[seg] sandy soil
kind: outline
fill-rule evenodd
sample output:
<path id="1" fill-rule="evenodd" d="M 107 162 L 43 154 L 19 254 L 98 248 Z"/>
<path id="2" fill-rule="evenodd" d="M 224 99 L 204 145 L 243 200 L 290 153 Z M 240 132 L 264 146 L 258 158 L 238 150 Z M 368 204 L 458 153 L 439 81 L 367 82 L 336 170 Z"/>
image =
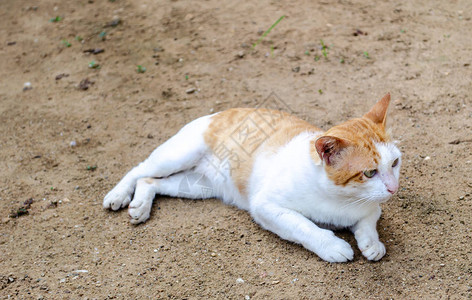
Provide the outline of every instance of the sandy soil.
<path id="1" fill-rule="evenodd" d="M 301 1 L 290 4 L 278 1 L 163 1 L 137 0 L 43 1 L 5 0 L 0 2 L 0 223 L 0 298 L 39 299 L 159 299 L 329 299 L 352 298 L 393 299 L 471 298 L 472 248 L 470 219 L 472 214 L 472 65 L 472 3 L 467 0 L 445 1 Z M 388 253 L 379 263 L 370 263 L 356 250 L 354 262 L 330 265 L 298 245 L 286 242 L 256 225 L 247 213 L 222 204 L 217 200 L 193 201 L 160 197 L 155 203 L 151 219 L 143 225 L 131 226 L 126 211 L 111 212 L 101 209 L 102 196 L 130 169 L 187 122 L 205 114 L 233 107 L 280 106 L 324 129 L 349 118 L 359 116 L 388 91 L 393 97 L 388 123 L 404 154 L 400 193 L 383 206 L 383 215 L 377 227 Z M 255 47 L 250 46 L 283 15 L 285 17 Z M 355 246 L 351 233 L 341 231 L 339 235 Z M 103 53 L 87 53 L 88 49 L 104 49 Z M 146 68 L 145 73 L 137 73 L 137 64 Z M 323 55 L 321 40 L 328 48 Z M 88 67 L 92 60 L 99 68 Z"/>

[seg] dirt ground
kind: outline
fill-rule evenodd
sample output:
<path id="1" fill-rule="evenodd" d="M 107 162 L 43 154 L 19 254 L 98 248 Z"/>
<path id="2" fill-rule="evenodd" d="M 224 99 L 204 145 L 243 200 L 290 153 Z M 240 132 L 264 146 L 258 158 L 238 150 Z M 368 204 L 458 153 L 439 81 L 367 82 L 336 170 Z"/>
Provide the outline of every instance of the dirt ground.
<path id="1" fill-rule="evenodd" d="M 0 299 L 339 299 L 343 298 L 374 299 L 472 299 L 472 128 L 472 3 L 468 0 L 440 1 L 391 1 L 357 0 L 284 2 L 280 1 L 166 1 L 134 0 L 44 1 L 0 0 Z M 392 97 L 388 123 L 404 155 L 400 192 L 382 206 L 383 214 L 378 226 L 380 237 L 387 247 L 387 256 L 375 264 L 362 257 L 350 232 L 337 233 L 355 247 L 355 261 L 343 264 L 328 264 L 300 246 L 282 240 L 257 226 L 248 214 L 214 200 L 197 201 L 160 197 L 156 199 L 150 220 L 141 226 L 130 225 L 126 210 L 111 212 L 102 209 L 102 198 L 127 171 L 188 122 L 200 116 L 233 107 L 278 106 L 324 129 L 362 114 L 388 91 Z M 283 16 L 266 36 L 262 35 Z"/>

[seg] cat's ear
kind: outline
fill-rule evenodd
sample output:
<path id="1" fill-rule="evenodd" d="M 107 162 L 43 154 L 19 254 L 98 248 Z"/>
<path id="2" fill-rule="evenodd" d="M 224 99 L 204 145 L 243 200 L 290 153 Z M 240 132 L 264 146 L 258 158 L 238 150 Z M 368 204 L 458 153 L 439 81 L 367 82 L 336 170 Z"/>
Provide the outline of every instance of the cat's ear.
<path id="1" fill-rule="evenodd" d="M 384 127 L 385 127 L 386 121 L 386 115 L 389 104 L 391 97 L 390 98 L 390 93 L 387 93 L 383 98 L 374 105 L 368 113 L 364 115 L 364 118 L 367 118 L 371 120 L 375 123 Z"/>
<path id="2" fill-rule="evenodd" d="M 325 162 L 328 165 L 332 165 L 334 162 L 336 157 L 342 150 L 350 145 L 350 142 L 344 139 L 339 138 L 331 136 L 322 136 L 316 140 L 315 145 L 318 154 L 321 160 Z"/>

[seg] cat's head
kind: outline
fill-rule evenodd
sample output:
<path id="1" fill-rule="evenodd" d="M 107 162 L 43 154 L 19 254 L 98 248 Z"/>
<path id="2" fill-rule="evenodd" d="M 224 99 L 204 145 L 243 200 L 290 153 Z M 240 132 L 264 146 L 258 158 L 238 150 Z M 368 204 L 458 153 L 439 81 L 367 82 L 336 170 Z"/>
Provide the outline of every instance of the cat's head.
<path id="1" fill-rule="evenodd" d="M 390 94 L 387 94 L 372 107 L 370 111 L 361 118 L 353 119 L 330 129 L 315 141 L 316 150 L 323 164 L 329 179 L 338 187 L 342 194 L 349 196 L 354 196 L 358 199 L 364 198 L 365 201 L 380 202 L 388 200 L 399 188 L 399 177 L 401 161 L 401 153 L 391 140 L 385 129 L 387 109 L 390 101 Z"/>

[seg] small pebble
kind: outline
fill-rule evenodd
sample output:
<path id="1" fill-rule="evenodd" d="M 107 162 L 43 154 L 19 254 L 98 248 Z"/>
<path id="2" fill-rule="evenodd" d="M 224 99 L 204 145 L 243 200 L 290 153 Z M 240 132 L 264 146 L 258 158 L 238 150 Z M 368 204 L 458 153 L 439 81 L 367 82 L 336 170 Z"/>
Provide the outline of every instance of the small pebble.
<path id="1" fill-rule="evenodd" d="M 70 144 L 71 147 L 75 147 L 77 145 L 76 141 L 71 141 Z"/>
<path id="2" fill-rule="evenodd" d="M 249 295 L 245 295 L 245 300 L 250 300 L 250 296 Z"/>
<path id="3" fill-rule="evenodd" d="M 79 89 L 84 90 L 88 90 L 89 87 L 94 84 L 94 82 L 89 80 L 90 79 L 86 78 L 82 80 L 81 81 L 78 86 Z M 90 68 L 90 65 L 89 66 Z"/>
<path id="4" fill-rule="evenodd" d="M 426 160 L 430 160 L 432 158 L 428 156 L 427 155 L 424 159 L 426 162 Z"/>
<path id="5" fill-rule="evenodd" d="M 115 18 L 104 27 L 115 27 L 119 25 L 120 23 L 121 25 L 121 19 L 117 18 Z"/>
<path id="6" fill-rule="evenodd" d="M 31 82 L 25 82 L 23 86 L 23 91 L 31 90 L 32 89 L 32 85 Z"/>
<path id="7" fill-rule="evenodd" d="M 65 77 L 68 77 L 69 75 L 70 74 L 62 73 L 57 75 L 56 74 L 55 80 L 59 80 Z"/>
<path id="8" fill-rule="evenodd" d="M 186 92 L 187 94 L 191 94 L 195 92 L 196 90 L 196 88 L 189 88 L 191 89 L 187 89 Z"/>
<path id="9" fill-rule="evenodd" d="M 238 283 L 244 283 L 245 281 L 241 278 L 237 278 L 236 281 Z"/>

